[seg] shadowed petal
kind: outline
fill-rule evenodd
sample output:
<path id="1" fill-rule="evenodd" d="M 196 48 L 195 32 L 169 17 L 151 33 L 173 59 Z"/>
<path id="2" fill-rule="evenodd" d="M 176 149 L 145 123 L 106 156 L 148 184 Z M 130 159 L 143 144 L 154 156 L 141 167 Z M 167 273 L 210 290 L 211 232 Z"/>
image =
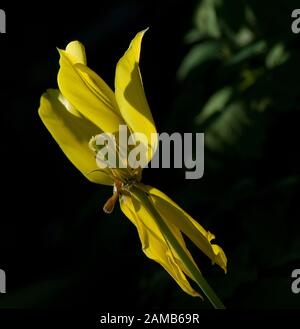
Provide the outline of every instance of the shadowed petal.
<path id="1" fill-rule="evenodd" d="M 72 108 L 72 105 L 67 103 L 67 102 L 59 92 L 60 91 L 51 89 L 42 95 L 39 110 L 39 114 L 43 122 L 64 153 L 74 165 L 77 169 L 81 171 L 83 175 L 91 181 L 95 183 L 107 185 L 113 185 L 113 181 L 108 175 L 106 171 L 100 172 L 96 164 L 94 153 L 89 149 L 88 144 L 91 137 L 99 132 L 99 128 L 83 117 L 81 116 L 75 115 L 68 108 Z M 98 170 L 95 172 L 91 171 Z"/>
<path id="2" fill-rule="evenodd" d="M 120 199 L 120 205 L 123 212 L 131 221 L 136 226 L 142 245 L 142 250 L 148 257 L 162 265 L 165 269 L 174 279 L 181 288 L 187 293 L 192 296 L 196 296 L 200 297 L 200 294 L 192 288 L 185 275 L 186 274 L 191 277 L 191 275 L 181 261 L 174 249 L 169 244 L 152 216 L 143 205 L 138 202 L 134 197 L 123 195 Z M 185 251 L 188 257 L 193 261 L 192 257 L 186 247 L 180 232 L 174 226 L 170 227 L 172 232 Z"/>

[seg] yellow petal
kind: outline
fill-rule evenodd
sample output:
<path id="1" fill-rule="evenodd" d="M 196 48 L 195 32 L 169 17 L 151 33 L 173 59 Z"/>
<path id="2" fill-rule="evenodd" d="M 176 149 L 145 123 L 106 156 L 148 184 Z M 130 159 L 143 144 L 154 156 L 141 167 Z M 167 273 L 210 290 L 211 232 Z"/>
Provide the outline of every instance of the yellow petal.
<path id="1" fill-rule="evenodd" d="M 119 130 L 119 125 L 124 123 L 123 119 L 121 118 L 116 109 L 116 103 L 114 95 L 112 91 L 102 79 L 94 72 L 81 63 L 83 59 L 73 49 L 67 51 L 63 50 L 59 50 L 60 56 L 60 69 L 58 75 L 58 83 L 60 91 L 69 102 L 72 103 L 79 112 L 103 131 L 107 133 L 112 133 Z"/>
<path id="2" fill-rule="evenodd" d="M 166 195 L 162 192 L 150 186 L 144 186 L 145 191 L 149 193 L 154 204 L 161 215 L 169 225 L 175 225 L 182 232 L 205 254 L 211 259 L 213 263 L 217 263 L 226 273 L 227 263 L 227 259 L 225 254 L 221 247 L 215 244 L 210 243 L 216 237 L 208 231 L 207 231 L 196 221 Z"/>
<path id="3" fill-rule="evenodd" d="M 66 52 L 74 64 L 79 63 L 87 65 L 86 64 L 86 55 L 84 46 L 78 41 L 73 41 L 68 44 L 66 48 Z"/>
<path id="4" fill-rule="evenodd" d="M 94 153 L 89 149 L 88 144 L 90 137 L 99 133 L 99 128 L 83 117 L 78 117 L 68 110 L 62 97 L 58 90 L 49 89 L 46 93 L 42 95 L 40 103 L 39 114 L 43 122 L 64 153 L 75 166 L 78 169 L 83 173 L 86 178 L 95 183 L 109 185 L 113 185 L 113 181 L 108 175 L 106 171 L 100 172 L 96 164 Z"/>
<path id="5" fill-rule="evenodd" d="M 175 251 L 169 244 L 160 230 L 152 216 L 143 205 L 138 202 L 134 197 L 123 195 L 120 199 L 120 205 L 123 212 L 137 228 L 142 245 L 143 252 L 151 259 L 162 265 L 165 269 L 174 279 L 181 288 L 187 293 L 192 296 L 200 296 L 200 294 L 192 288 L 184 273 L 191 277 L 190 273 L 186 269 Z M 170 227 L 172 232 L 186 252 L 193 262 L 193 260 L 187 249 L 180 233 L 174 226 Z"/>
<path id="6" fill-rule="evenodd" d="M 143 86 L 139 65 L 140 52 L 142 39 L 146 30 L 145 30 L 138 33 L 132 41 L 128 49 L 118 63 L 116 68 L 115 83 L 115 94 L 119 109 L 124 119 L 130 128 L 132 132 L 142 133 L 145 134 L 149 142 L 146 146 L 148 159 L 150 160 L 156 149 L 157 145 L 157 140 L 155 124 L 146 98 Z M 151 138 L 151 133 L 152 135 L 152 141 Z"/>

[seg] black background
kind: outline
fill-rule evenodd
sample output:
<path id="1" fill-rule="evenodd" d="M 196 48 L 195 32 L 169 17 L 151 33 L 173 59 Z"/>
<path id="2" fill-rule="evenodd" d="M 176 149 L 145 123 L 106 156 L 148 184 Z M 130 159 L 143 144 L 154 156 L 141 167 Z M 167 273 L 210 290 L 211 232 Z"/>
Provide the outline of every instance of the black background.
<path id="1" fill-rule="evenodd" d="M 141 70 L 148 100 L 159 132 L 205 132 L 206 140 L 204 177 L 196 181 L 184 180 L 184 170 L 146 169 L 143 181 L 163 190 L 217 237 L 217 242 L 224 248 L 229 261 L 227 275 L 214 266 L 193 246 L 189 246 L 204 275 L 228 308 L 299 308 L 300 296 L 291 293 L 291 271 L 300 267 L 299 180 L 299 124 L 300 84 L 299 37 L 291 32 L 291 13 L 298 1 L 227 1 L 217 8 L 216 15 L 220 33 L 215 32 L 203 18 L 199 27 L 199 1 L 97 1 L 97 6 L 87 2 L 76 5 L 65 5 L 46 2 L 35 5 L 1 5 L 7 16 L 7 34 L 0 34 L 1 82 L 0 99 L 1 117 L 1 175 L 0 266 L 7 274 L 7 294 L 0 295 L 0 308 L 62 308 L 77 307 L 103 309 L 176 308 L 197 309 L 210 307 L 209 303 L 185 295 L 161 267 L 143 255 L 137 231 L 117 207 L 112 215 L 103 215 L 102 206 L 111 193 L 110 188 L 91 184 L 69 163 L 41 122 L 37 113 L 41 94 L 48 88 L 57 87 L 56 77 L 59 65 L 56 47 L 63 48 L 72 40 L 78 39 L 86 46 L 88 65 L 113 87 L 115 65 L 136 33 L 150 26 L 143 42 L 141 60 Z M 217 113 L 200 125 L 195 120 L 210 97 L 224 87 L 232 88 L 233 94 L 221 115 Z M 246 6 L 254 15 L 249 28 L 254 35 L 252 43 L 241 46 L 234 42 L 241 27 L 247 25 Z M 216 41 L 218 51 L 211 51 L 203 62 L 199 49 L 190 59 L 191 50 L 209 41 Z M 269 52 L 278 44 L 283 44 L 288 57 L 278 56 L 276 65 L 267 64 Z M 251 45 L 263 41 L 265 46 L 256 52 Z M 196 26 L 201 33 L 193 39 L 190 32 Z"/>

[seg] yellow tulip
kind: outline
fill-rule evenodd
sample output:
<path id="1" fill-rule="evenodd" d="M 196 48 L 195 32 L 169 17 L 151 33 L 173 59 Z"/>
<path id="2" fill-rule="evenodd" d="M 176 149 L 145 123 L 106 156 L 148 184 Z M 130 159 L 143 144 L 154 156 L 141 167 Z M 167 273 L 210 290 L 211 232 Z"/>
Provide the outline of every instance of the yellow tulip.
<path id="1" fill-rule="evenodd" d="M 151 139 L 151 134 L 156 133 L 155 124 L 145 96 L 139 65 L 141 43 L 145 31 L 141 31 L 135 36 L 126 52 L 117 64 L 115 76 L 115 92 L 94 72 L 87 65 L 84 46 L 79 41 L 74 41 L 68 44 L 65 50 L 59 50 L 60 58 L 60 68 L 58 74 L 58 82 L 59 90 L 50 89 L 42 95 L 39 110 L 39 114 L 44 124 L 67 157 L 87 179 L 94 183 L 114 186 L 113 195 L 104 205 L 104 210 L 108 213 L 112 211 L 115 203 L 118 198 L 123 212 L 136 227 L 142 244 L 142 250 L 150 258 L 162 265 L 184 291 L 192 296 L 201 296 L 190 284 L 187 277 L 195 281 L 215 307 L 223 308 L 223 305 L 204 279 L 186 246 L 182 234 L 186 235 L 195 245 L 215 263 L 226 271 L 227 260 L 222 248 L 212 242 L 214 235 L 207 231 L 173 201 L 159 190 L 141 183 L 141 175 L 142 169 L 122 168 L 99 168 L 95 162 L 94 136 L 104 132 L 117 135 L 119 125 L 127 125 L 130 132 L 140 132 L 147 136 L 152 143 L 146 145 L 149 162 L 157 147 L 157 139 Z"/>

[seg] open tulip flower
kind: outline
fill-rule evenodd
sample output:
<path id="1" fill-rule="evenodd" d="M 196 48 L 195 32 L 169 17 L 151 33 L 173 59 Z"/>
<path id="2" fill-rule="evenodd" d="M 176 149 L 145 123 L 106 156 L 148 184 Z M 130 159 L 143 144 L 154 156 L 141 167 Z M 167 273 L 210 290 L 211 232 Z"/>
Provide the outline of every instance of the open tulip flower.
<path id="1" fill-rule="evenodd" d="M 145 31 L 141 31 L 135 36 L 126 52 L 117 64 L 115 75 L 115 92 L 93 71 L 87 66 L 85 50 L 83 45 L 79 41 L 74 41 L 68 44 L 65 50 L 59 50 L 60 58 L 60 68 L 58 74 L 58 82 L 59 90 L 50 89 L 42 95 L 39 110 L 39 114 L 44 124 L 67 157 L 80 172 L 89 180 L 94 183 L 113 186 L 112 197 L 104 204 L 104 211 L 108 213 L 112 212 L 114 205 L 118 199 L 122 211 L 136 227 L 141 241 L 143 252 L 151 259 L 161 264 L 183 290 L 191 296 L 201 296 L 192 286 L 187 277 L 196 282 L 202 291 L 216 308 L 224 308 L 223 304 L 206 282 L 186 246 L 182 234 L 186 236 L 205 254 L 215 263 L 226 271 L 226 257 L 222 249 L 217 245 L 211 243 L 215 236 L 207 231 L 173 201 L 161 191 L 153 187 L 144 185 L 141 181 L 142 168 L 133 168 L 129 166 L 120 168 L 100 168 L 95 159 L 98 150 L 94 137 L 101 133 L 109 133 L 116 136 L 120 125 L 127 125 L 129 133 L 141 133 L 148 138 L 148 145 L 137 137 L 137 142 L 144 143 L 148 163 L 157 148 L 156 127 L 145 96 L 139 65 L 141 42 Z"/>

